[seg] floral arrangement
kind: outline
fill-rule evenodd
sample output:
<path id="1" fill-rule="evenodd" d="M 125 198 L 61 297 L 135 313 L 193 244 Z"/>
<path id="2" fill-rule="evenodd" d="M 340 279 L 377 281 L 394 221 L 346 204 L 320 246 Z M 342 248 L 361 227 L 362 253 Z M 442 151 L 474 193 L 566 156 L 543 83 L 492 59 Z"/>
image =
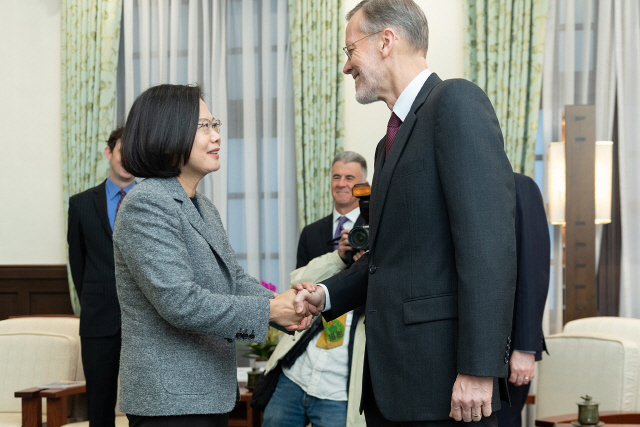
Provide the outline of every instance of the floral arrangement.
<path id="1" fill-rule="evenodd" d="M 247 346 L 248 347 L 244 354 L 245 356 L 255 358 L 259 361 L 267 361 L 275 349 L 279 341 L 282 332 L 275 329 L 276 328 L 268 327 L 266 339 L 264 344 L 254 343 L 248 343 Z M 276 292 L 277 290 L 276 286 L 269 282 L 261 281 L 260 284 L 267 289 Z"/>

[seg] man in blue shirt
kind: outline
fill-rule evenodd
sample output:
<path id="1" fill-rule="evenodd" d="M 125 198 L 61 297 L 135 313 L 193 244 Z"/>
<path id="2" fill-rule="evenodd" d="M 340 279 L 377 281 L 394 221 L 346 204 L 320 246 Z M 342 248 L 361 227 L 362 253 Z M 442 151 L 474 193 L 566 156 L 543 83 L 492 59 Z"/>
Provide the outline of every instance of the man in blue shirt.
<path id="1" fill-rule="evenodd" d="M 101 184 L 71 197 L 69 201 L 68 227 L 69 262 L 74 284 L 81 304 L 80 327 L 82 358 L 86 380 L 90 427 L 115 426 L 115 408 L 117 397 L 117 384 L 121 343 L 120 320 L 120 312 L 115 283 L 115 272 L 112 237 L 113 226 L 119 205 L 126 194 L 135 184 L 134 177 L 122 167 L 120 154 L 121 140 L 123 128 L 118 128 L 111 133 L 104 152 L 110 163 L 109 177 Z"/>

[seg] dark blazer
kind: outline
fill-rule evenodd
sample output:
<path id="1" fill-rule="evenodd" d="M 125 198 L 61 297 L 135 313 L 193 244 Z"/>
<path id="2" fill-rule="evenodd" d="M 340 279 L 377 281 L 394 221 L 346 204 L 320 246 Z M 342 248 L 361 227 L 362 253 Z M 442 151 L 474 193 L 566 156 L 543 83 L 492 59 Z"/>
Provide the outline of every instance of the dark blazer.
<path id="1" fill-rule="evenodd" d="M 536 351 L 536 360 L 540 360 L 542 352 L 546 350 L 542 328 L 542 323 L 544 308 L 548 292 L 550 273 L 550 242 L 549 229 L 542 196 L 538 187 L 534 180 L 527 176 L 514 173 L 516 192 L 516 215 L 515 220 L 517 255 L 517 282 L 511 334 L 512 340 L 512 349 L 524 351 Z"/>
<path id="2" fill-rule="evenodd" d="M 81 304 L 80 333 L 81 337 L 102 337 L 115 335 L 120 330 L 120 310 L 116 290 L 112 232 L 108 217 L 105 185 L 106 180 L 99 185 L 71 197 L 69 201 L 67 238 L 69 247 L 69 263 L 74 284 Z"/>
<path id="3" fill-rule="evenodd" d="M 392 421 L 449 420 L 452 387 L 458 373 L 494 377 L 493 410 L 500 408 L 499 378 L 507 377 L 510 334 L 516 277 L 516 245 L 514 229 L 515 194 L 512 170 L 504 151 L 502 135 L 496 115 L 485 93 L 472 83 L 461 79 L 442 81 L 433 73 L 424 84 L 399 131 L 389 154 L 385 160 L 385 137 L 377 145 L 370 208 L 370 253 L 361 258 L 349 269 L 323 282 L 329 291 L 332 307 L 324 316 L 331 319 L 366 302 L 367 357 L 374 396 L 382 415 Z"/>
<path id="4" fill-rule="evenodd" d="M 301 233 L 297 250 L 297 258 L 296 269 L 305 266 L 313 259 L 317 257 L 333 251 L 333 245 L 327 243 L 333 239 L 332 228 L 333 214 L 329 215 L 304 227 Z M 359 215 L 353 227 L 362 225 L 364 219 Z"/>

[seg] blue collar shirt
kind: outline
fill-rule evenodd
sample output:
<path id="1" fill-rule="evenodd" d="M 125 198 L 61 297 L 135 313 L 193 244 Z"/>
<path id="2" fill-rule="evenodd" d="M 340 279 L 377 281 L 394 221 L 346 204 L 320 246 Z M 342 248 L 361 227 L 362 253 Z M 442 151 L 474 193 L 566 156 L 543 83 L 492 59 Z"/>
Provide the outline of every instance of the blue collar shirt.
<path id="1" fill-rule="evenodd" d="M 113 231 L 117 205 L 120 199 L 120 193 L 119 195 L 120 188 L 108 177 L 105 184 L 106 190 L 107 206 L 107 210 L 109 222 Z M 126 194 L 132 189 L 135 184 L 135 180 L 134 182 L 122 190 L 124 190 Z"/>

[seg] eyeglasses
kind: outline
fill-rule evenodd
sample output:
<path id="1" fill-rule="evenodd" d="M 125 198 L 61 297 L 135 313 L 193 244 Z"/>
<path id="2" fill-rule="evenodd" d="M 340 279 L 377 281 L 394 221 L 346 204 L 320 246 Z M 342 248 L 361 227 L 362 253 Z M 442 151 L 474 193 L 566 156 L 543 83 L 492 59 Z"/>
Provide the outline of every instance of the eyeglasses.
<path id="1" fill-rule="evenodd" d="M 352 53 L 355 48 L 355 47 L 352 48 L 357 42 L 369 37 L 377 34 L 381 32 L 382 32 L 382 30 L 375 33 L 372 33 L 367 35 L 362 38 L 355 41 L 349 45 L 342 48 L 349 60 L 350 59 L 352 58 Z"/>
<path id="2" fill-rule="evenodd" d="M 214 130 L 218 133 L 219 133 L 221 125 L 222 124 L 220 120 L 215 119 L 211 120 L 207 119 L 200 119 L 197 128 L 201 128 L 203 129 L 205 134 L 209 134 L 213 130 Z"/>

